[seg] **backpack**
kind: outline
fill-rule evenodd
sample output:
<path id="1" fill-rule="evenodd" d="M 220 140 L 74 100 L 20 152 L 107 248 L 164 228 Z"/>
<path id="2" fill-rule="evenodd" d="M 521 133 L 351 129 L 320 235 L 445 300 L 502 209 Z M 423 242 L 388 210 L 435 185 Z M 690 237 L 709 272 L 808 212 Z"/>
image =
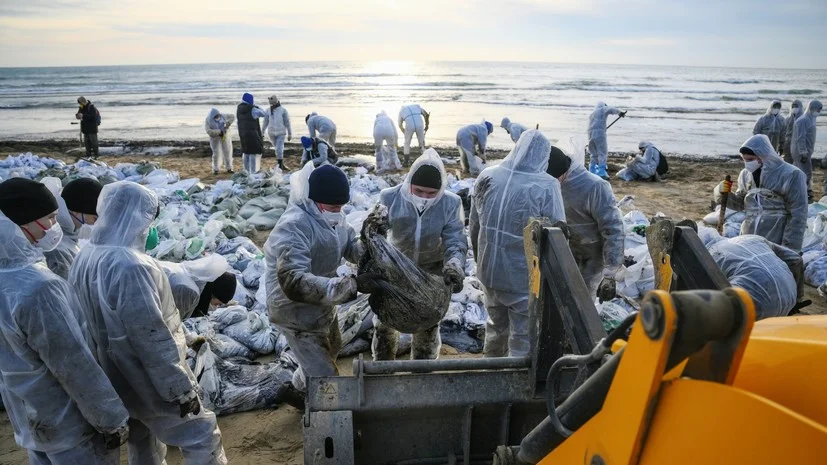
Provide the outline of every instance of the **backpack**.
<path id="1" fill-rule="evenodd" d="M 98 111 L 96 107 L 95 110 L 96 114 L 95 112 L 96 125 L 99 126 L 100 126 L 101 122 L 101 116 L 99 111 Z"/>
<path id="2" fill-rule="evenodd" d="M 329 163 L 335 166 L 338 160 L 338 155 L 334 148 L 330 144 L 323 140 L 314 137 L 311 149 L 311 158 L 314 159 L 319 156 L 319 152 L 318 148 L 319 144 L 323 144 L 327 146 L 327 158 Z"/>
<path id="3" fill-rule="evenodd" d="M 656 169 L 657 174 L 660 175 L 666 174 L 668 171 L 669 167 L 665 156 L 658 150 L 659 156 L 659 160 L 658 165 Z"/>

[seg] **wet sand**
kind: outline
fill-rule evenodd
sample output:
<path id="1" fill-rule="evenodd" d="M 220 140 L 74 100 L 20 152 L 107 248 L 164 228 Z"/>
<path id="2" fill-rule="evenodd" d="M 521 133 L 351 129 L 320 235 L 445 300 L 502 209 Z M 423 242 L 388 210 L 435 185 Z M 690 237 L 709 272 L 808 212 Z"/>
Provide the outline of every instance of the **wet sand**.
<path id="1" fill-rule="evenodd" d="M 661 212 L 677 219 L 689 218 L 698 221 L 710 211 L 711 192 L 714 186 L 728 174 L 736 178 L 743 165 L 736 160 L 683 160 L 669 157 L 670 173 L 663 182 L 623 182 L 613 178 L 611 183 L 618 198 L 628 195 L 635 196 L 634 205 L 649 216 Z M 231 464 L 242 465 L 265 464 L 303 464 L 301 413 L 289 406 L 276 409 L 235 414 L 219 418 L 225 448 Z M 208 184 L 230 176 L 224 173 L 213 176 L 210 163 L 210 149 L 204 141 L 187 142 L 154 141 L 128 144 L 126 148 L 138 152 L 121 156 L 101 156 L 101 160 L 112 166 L 120 162 L 134 162 L 142 160 L 160 161 L 162 167 L 179 172 L 182 178 L 197 177 Z M 28 152 L 73 162 L 79 151 L 66 152 L 79 147 L 76 141 L 14 142 L 0 142 L 0 157 Z M 6 415 L 0 415 L 0 464 L 23 465 L 27 463 L 25 452 L 14 443 L 12 430 Z M 373 153 L 373 144 L 340 144 L 337 149 L 341 156 Z M 814 288 L 807 287 L 807 295 L 815 304 L 803 311 L 807 313 L 827 313 L 827 305 Z M 292 169 L 298 168 L 299 151 L 297 143 L 287 144 L 285 162 Z M 146 156 L 140 151 L 159 146 L 176 147 L 165 156 Z M 180 452 L 171 447 L 167 459 L 169 465 L 183 464 Z M 352 357 L 338 361 L 342 375 L 352 372 Z M 622 167 L 622 156 L 610 158 L 609 167 L 612 175 Z M 823 174 L 817 168 L 814 172 L 814 184 L 819 197 Z M 436 148 L 446 158 L 456 158 L 456 150 L 452 147 Z M 275 158 L 270 150 L 263 159 L 264 168 L 275 166 Z M 254 239 L 260 246 L 266 239 L 268 232 L 260 232 Z M 443 352 L 444 357 L 462 356 L 446 346 Z M 491 151 L 488 156 L 499 159 L 507 154 L 503 151 Z M 125 447 L 122 452 L 122 464 L 127 464 Z M 240 157 L 235 157 L 235 167 L 240 170 Z M 414 149 L 412 159 L 418 155 L 418 150 Z M 115 145 L 103 141 L 104 146 Z"/>

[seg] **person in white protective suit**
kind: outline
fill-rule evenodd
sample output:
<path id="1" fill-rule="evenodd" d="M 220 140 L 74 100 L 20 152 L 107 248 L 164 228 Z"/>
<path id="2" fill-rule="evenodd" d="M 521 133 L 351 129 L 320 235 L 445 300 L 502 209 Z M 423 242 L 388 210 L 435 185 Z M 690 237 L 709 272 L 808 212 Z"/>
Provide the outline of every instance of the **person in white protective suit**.
<path id="1" fill-rule="evenodd" d="M 757 234 L 772 242 L 789 248 L 797 252 L 801 251 L 808 213 L 806 176 L 797 168 L 784 162 L 772 148 L 768 138 L 764 135 L 756 135 L 749 138 L 740 149 L 745 168 L 739 174 L 736 191 L 728 195 L 727 208 L 746 212 L 746 218 L 741 227 L 741 234 Z M 715 189 L 716 202 L 721 203 L 721 183 Z"/>
<path id="2" fill-rule="evenodd" d="M 808 103 L 807 111 L 794 124 L 791 143 L 790 147 L 794 165 L 805 172 L 809 199 L 813 197 L 812 192 L 812 157 L 815 149 L 816 135 L 816 121 L 822 109 L 822 104 L 817 100 L 813 100 Z"/>
<path id="3" fill-rule="evenodd" d="M 787 315 L 804 295 L 804 264 L 801 255 L 788 248 L 773 243 L 760 236 L 748 234 L 727 239 L 713 232 L 704 236 L 704 243 L 713 259 L 725 275 L 732 286 L 744 288 L 750 295 L 755 303 L 756 319 L 760 319 Z"/>
<path id="4" fill-rule="evenodd" d="M 482 123 L 469 125 L 462 128 L 457 132 L 456 143 L 459 151 L 460 161 L 463 171 L 469 172 L 473 176 L 477 176 L 485 167 L 487 138 L 493 131 L 493 124 L 487 121 L 483 121 Z"/>
<path id="5" fill-rule="evenodd" d="M 439 154 L 432 148 L 415 160 L 403 184 L 382 190 L 379 202 L 387 208 L 389 224 L 389 242 L 407 256 L 426 272 L 443 276 L 445 282 L 455 293 L 462 290 L 467 249 L 462 201 L 456 194 L 447 191 L 447 174 Z M 375 330 L 372 343 L 373 360 L 394 360 L 400 333 L 374 316 Z M 434 359 L 438 357 L 441 343 L 438 323 L 431 328 L 412 335 L 411 359 Z"/>
<path id="6" fill-rule="evenodd" d="M 510 136 L 513 142 L 516 143 L 519 139 L 522 133 L 528 129 L 524 125 L 511 121 L 508 117 L 504 117 L 501 122 L 501 128 L 505 129 Z"/>
<path id="7" fill-rule="evenodd" d="M 337 131 L 336 125 L 330 118 L 320 115 L 313 111 L 311 114 L 307 115 L 305 119 L 308 129 L 310 138 L 318 137 L 326 141 L 331 147 L 335 147 Z"/>
<path id="8" fill-rule="evenodd" d="M 782 105 L 780 100 L 773 100 L 767 109 L 765 114 L 761 116 L 757 119 L 753 129 L 753 135 L 762 134 L 768 136 L 774 150 L 781 151 L 784 130 L 786 121 L 780 113 Z"/>
<path id="9" fill-rule="evenodd" d="M 792 133 L 793 135 L 794 124 L 803 114 L 803 106 L 801 101 L 796 99 L 791 104 L 790 113 L 785 120 L 785 126 L 782 135 L 781 150 L 780 154 L 783 155 L 784 160 L 789 163 L 793 163 L 791 151 Z"/>
<path id="10" fill-rule="evenodd" d="M 266 265 L 265 278 L 270 319 L 286 338 L 299 364 L 291 382 L 296 390 L 306 392 L 308 376 L 332 376 L 338 373 L 335 361 L 342 344 L 335 305 L 355 299 L 359 283 L 355 276 L 338 277 L 336 271 L 343 259 L 357 264 L 364 252 L 364 247 L 351 226 L 346 222 L 342 208 L 350 199 L 350 186 L 346 175 L 337 166 L 323 165 L 316 169 L 309 163 L 298 173 L 295 186 L 291 178 L 291 198 L 287 209 L 274 228 L 264 246 Z"/>
<path id="11" fill-rule="evenodd" d="M 470 236 L 478 267 L 477 276 L 483 286 L 486 307 L 490 317 L 486 327 L 484 351 L 486 357 L 523 356 L 529 353 L 528 272 L 524 251 L 523 231 L 532 217 L 547 218 L 552 222 L 565 220 L 564 206 L 559 182 L 546 172 L 551 145 L 547 138 L 538 130 L 527 130 L 500 165 L 488 168 L 481 173 L 475 185 L 469 222 Z"/>
<path id="12" fill-rule="evenodd" d="M 88 319 L 89 329 L 96 346 L 98 360 L 129 411 L 131 432 L 128 443 L 129 463 L 165 464 L 166 445 L 179 447 L 186 464 L 227 464 L 215 415 L 201 406 L 197 390 L 198 382 L 186 362 L 186 345 L 182 322 L 175 304 L 168 279 L 159 263 L 144 252 L 151 225 L 159 211 L 159 201 L 153 192 L 133 182 L 121 181 L 104 186 L 98 204 L 99 216 L 89 246 L 83 248 L 77 257 L 70 273 L 70 282 Z"/>
<path id="13" fill-rule="evenodd" d="M 59 206 L 57 219 L 63 233 L 62 239 L 55 249 L 44 254 L 50 270 L 64 279 L 68 279 L 69 271 L 79 250 L 78 239 L 89 239 L 91 235 L 91 229 L 97 219 L 96 209 L 98 197 L 103 186 L 96 179 L 84 178 L 73 180 L 60 191 L 60 181 L 55 178 L 50 179 L 55 181 L 46 185 L 58 201 Z M 44 178 L 44 183 L 50 178 Z"/>
<path id="14" fill-rule="evenodd" d="M 334 148 L 323 139 L 319 138 L 313 138 L 301 136 L 302 153 L 301 162 L 303 166 L 308 162 L 312 161 L 315 167 L 327 164 L 335 165 L 337 161 L 338 156 Z"/>
<path id="15" fill-rule="evenodd" d="M 633 181 L 638 180 L 649 181 L 658 178 L 657 170 L 662 154 L 652 142 L 642 140 L 639 144 L 639 153 L 628 160 L 626 167 L 617 173 L 618 178 L 625 181 Z"/>
<path id="16" fill-rule="evenodd" d="M 624 229 L 622 215 L 616 204 L 616 200 L 610 184 L 596 175 L 587 171 L 582 160 L 573 155 L 584 152 L 576 150 L 571 151 L 571 157 L 558 148 L 552 145 L 548 169 L 548 173 L 559 181 L 564 204 L 566 221 L 571 231 L 570 248 L 586 285 L 591 295 L 599 298 L 600 302 L 616 298 L 616 276 L 624 262 Z"/>
<path id="17" fill-rule="evenodd" d="M 233 151 L 232 140 L 229 129 L 235 120 L 235 115 L 227 113 L 221 113 L 217 108 L 212 108 L 205 120 L 205 130 L 210 139 L 210 145 L 212 152 L 212 164 L 213 174 L 218 175 L 221 164 L 228 173 L 233 173 Z"/>
<path id="18" fill-rule="evenodd" d="M 402 169 L 398 154 L 397 146 L 398 142 L 398 134 L 392 120 L 385 111 L 381 111 L 376 117 L 373 131 L 376 162 L 376 173 L 382 173 L 387 171 L 398 170 Z"/>
<path id="19" fill-rule="evenodd" d="M 405 158 L 404 162 L 407 167 L 410 163 L 410 153 L 412 138 L 414 134 L 416 134 L 421 154 L 425 152 L 425 135 L 429 128 L 429 120 L 430 114 L 418 104 L 412 104 L 401 107 L 398 117 L 398 126 L 404 135 L 404 140 L 403 153 Z"/>
<path id="20" fill-rule="evenodd" d="M 236 290 L 237 282 L 236 276 L 229 271 L 229 264 L 223 256 L 216 254 L 212 254 L 200 259 L 178 263 L 159 261 L 169 280 L 174 300 L 182 320 L 191 317 L 206 316 L 210 306 L 217 306 L 227 304 L 232 300 Z"/>
<path id="21" fill-rule="evenodd" d="M 608 149 L 607 132 L 607 120 L 609 115 L 616 115 L 625 116 L 626 112 L 613 107 L 609 107 L 605 102 L 598 102 L 594 110 L 590 115 L 587 133 L 588 135 L 588 149 L 590 157 L 589 171 L 607 180 L 609 179 L 607 168 Z"/>
<path id="22" fill-rule="evenodd" d="M 264 118 L 262 125 L 262 132 L 266 133 L 274 148 L 277 159 L 278 166 L 283 172 L 288 170 L 283 161 L 285 137 L 288 142 L 292 139 L 292 130 L 288 113 L 275 94 L 268 98 L 270 106 Z"/>
<path id="23" fill-rule="evenodd" d="M 67 282 L 48 270 L 42 252 L 54 249 L 60 241 L 61 230 L 56 218 L 58 203 L 43 184 L 23 178 L 12 178 L 0 184 L 0 267 L 0 393 L 13 429 L 15 442 L 28 451 L 29 463 L 33 465 L 118 465 L 119 448 L 129 434 L 127 410 L 92 354 L 79 304 Z"/>

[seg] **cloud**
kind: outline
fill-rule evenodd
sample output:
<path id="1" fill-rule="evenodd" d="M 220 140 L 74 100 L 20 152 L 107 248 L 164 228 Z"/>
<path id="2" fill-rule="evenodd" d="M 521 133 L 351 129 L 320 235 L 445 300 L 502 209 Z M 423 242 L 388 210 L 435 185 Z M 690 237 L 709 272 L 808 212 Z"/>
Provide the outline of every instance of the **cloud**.
<path id="1" fill-rule="evenodd" d="M 641 37 L 639 38 L 609 39 L 601 42 L 606 45 L 608 45 L 638 47 L 660 47 L 673 46 L 677 44 L 676 40 L 668 38 L 656 37 Z"/>

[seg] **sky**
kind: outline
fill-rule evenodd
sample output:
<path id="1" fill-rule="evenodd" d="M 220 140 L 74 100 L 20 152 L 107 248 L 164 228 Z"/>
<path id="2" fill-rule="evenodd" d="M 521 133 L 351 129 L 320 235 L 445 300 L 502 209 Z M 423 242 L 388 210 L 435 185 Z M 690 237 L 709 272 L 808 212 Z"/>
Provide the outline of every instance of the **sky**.
<path id="1" fill-rule="evenodd" d="M 827 41 L 824 37 L 827 11 L 826 0 L 680 0 L 327 0 L 291 1 L 273 0 L 2 0 L 0 11 L 0 67 L 299 61 L 452 60 L 641 64 L 827 69 Z"/>

